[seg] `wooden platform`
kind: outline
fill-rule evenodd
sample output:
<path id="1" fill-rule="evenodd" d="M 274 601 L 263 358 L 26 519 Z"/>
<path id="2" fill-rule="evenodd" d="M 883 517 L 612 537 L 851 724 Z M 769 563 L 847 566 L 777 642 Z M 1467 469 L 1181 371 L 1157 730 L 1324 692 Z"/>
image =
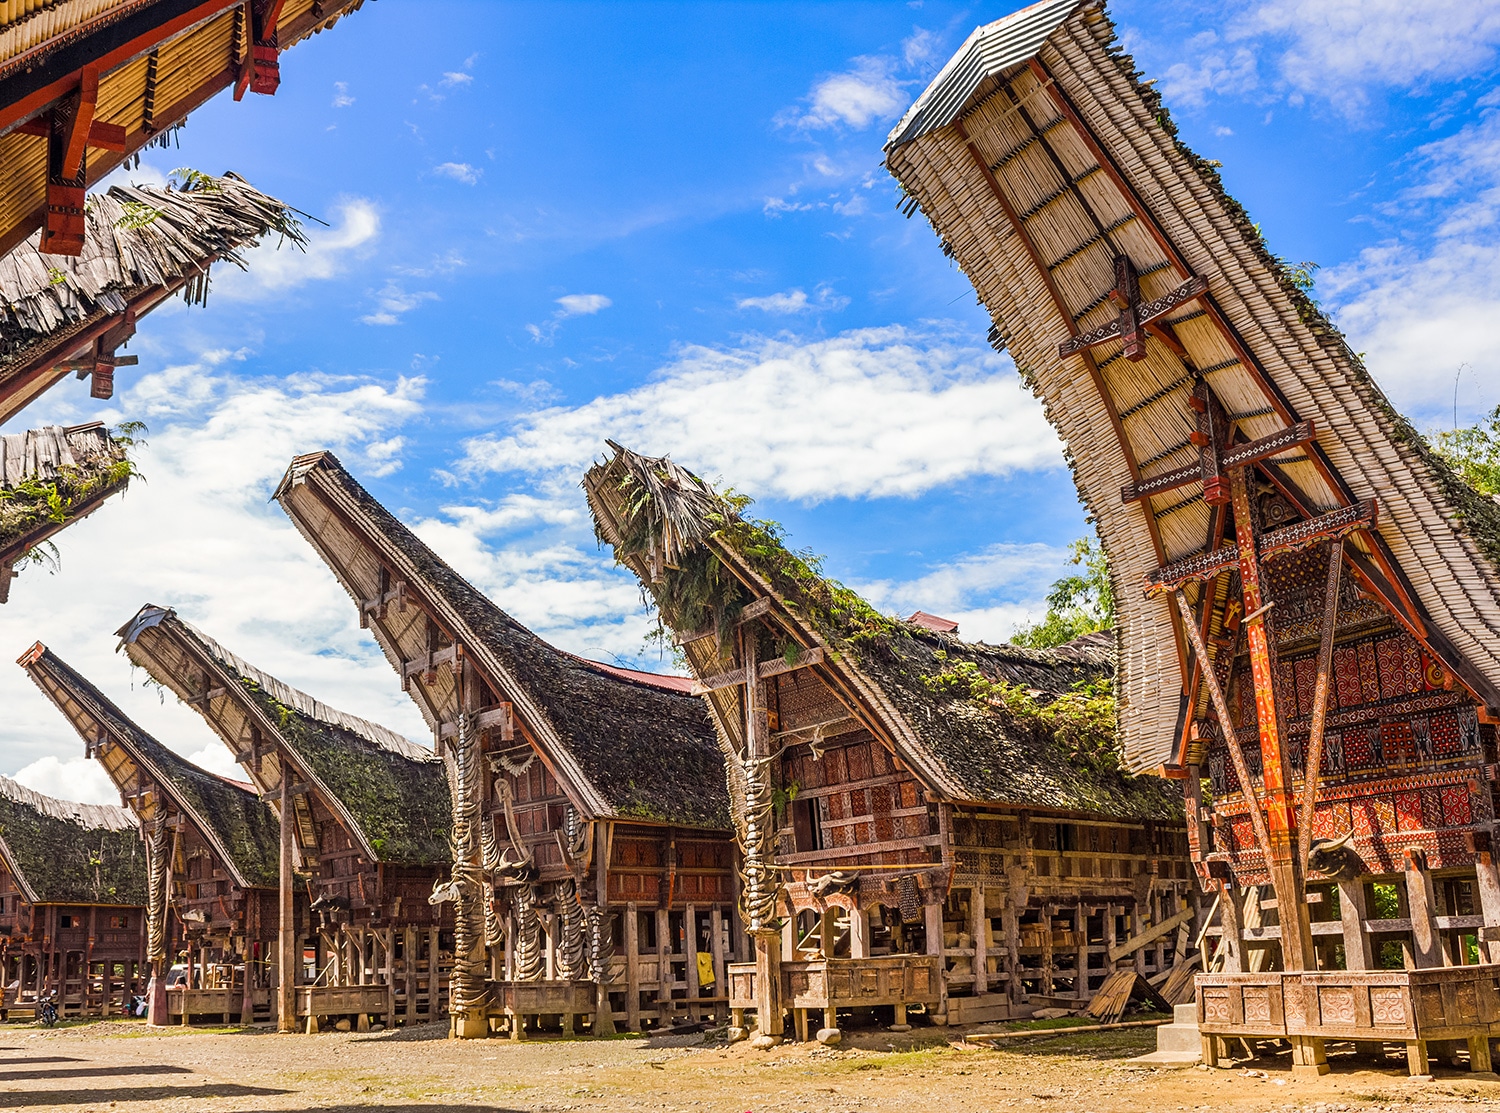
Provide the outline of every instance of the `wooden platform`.
<path id="1" fill-rule="evenodd" d="M 167 1001 L 168 1015 L 182 1024 L 190 1024 L 195 1017 L 204 1022 L 220 1022 L 226 1024 L 242 1019 L 243 987 L 204 989 L 192 989 L 182 986 L 167 987 Z M 263 1010 L 268 1007 L 270 991 L 265 989 L 253 990 L 253 1006 Z"/>
<path id="2" fill-rule="evenodd" d="M 809 1027 L 808 1012 L 822 1011 L 824 1027 L 836 1027 L 836 1009 L 892 1005 L 897 1025 L 905 1023 L 905 1010 L 914 1004 L 935 1010 L 941 998 L 941 956 L 906 954 L 856 959 L 822 959 L 780 963 L 782 998 L 792 1008 L 799 1038 L 806 1040 Z M 756 1008 L 756 966 L 752 963 L 729 964 L 730 1006 L 737 1026 L 742 1026 L 743 1010 Z"/>
<path id="3" fill-rule="evenodd" d="M 394 1018 L 394 1005 L 391 987 L 387 985 L 351 986 L 300 986 L 296 987 L 297 1001 L 297 1016 L 305 1019 L 305 1030 L 309 1033 L 316 1033 L 324 1021 L 350 1020 L 355 1030 L 368 1031 L 370 1016 L 380 1017 L 389 1026 Z"/>
<path id="4" fill-rule="evenodd" d="M 1414 970 L 1329 971 L 1310 973 L 1199 974 L 1196 978 L 1199 1028 L 1205 1039 L 1205 1060 L 1212 1063 L 1217 1056 L 1217 1037 L 1281 1037 L 1406 1043 L 1411 1073 L 1427 1074 L 1428 1041 L 1466 1041 L 1474 1072 L 1491 1071 L 1489 1040 L 1500 1035 L 1500 965 L 1473 965 Z"/>
<path id="5" fill-rule="evenodd" d="M 563 1032 L 571 1034 L 577 1030 L 580 1017 L 595 1015 L 598 1006 L 597 985 L 593 980 L 548 980 L 528 981 L 492 980 L 488 983 L 491 1018 L 496 1019 L 503 1017 L 508 1021 L 512 1040 L 523 1038 L 525 1016 L 561 1016 Z"/>

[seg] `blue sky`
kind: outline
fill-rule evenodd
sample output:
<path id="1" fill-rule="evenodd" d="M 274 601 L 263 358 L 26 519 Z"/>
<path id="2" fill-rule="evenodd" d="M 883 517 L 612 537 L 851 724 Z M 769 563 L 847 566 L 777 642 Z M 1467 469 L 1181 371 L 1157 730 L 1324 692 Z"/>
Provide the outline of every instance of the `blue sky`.
<path id="1" fill-rule="evenodd" d="M 987 319 L 923 219 L 902 219 L 879 150 L 892 123 L 974 26 L 1007 14 L 1009 4 L 539 4 L 382 0 L 286 54 L 276 97 L 219 98 L 191 117 L 175 151 L 152 150 L 131 178 L 158 181 L 178 165 L 236 173 L 322 220 L 307 254 L 258 248 L 245 275 L 220 267 L 207 309 L 167 308 L 148 317 L 130 348 L 141 359 L 102 406 L 69 381 L 8 426 L 138 418 L 152 429 L 139 463 L 147 481 L 61 537 L 61 572 L 27 571 L 0 615 L 0 648 L 14 657 L 39 638 L 88 673 L 145 725 L 182 752 L 228 772 L 227 755 L 193 713 L 142 688 L 109 634 L 145 601 L 169 604 L 236 651 L 327 701 L 422 737 L 422 724 L 330 574 L 267 498 L 292 453 L 326 447 L 497 603 L 564 647 L 607 660 L 640 661 L 647 620 L 636 587 L 594 545 L 577 479 L 607 437 L 679 460 L 746 493 L 839 576 L 891 611 L 929 610 L 961 620 L 964 634 L 999 641 L 1042 610 L 1046 586 L 1065 571 L 1067 543 L 1088 530 L 1055 438 L 1008 362 L 984 346 Z M 1131 1 L 1110 8 L 1140 69 L 1158 82 L 1187 143 L 1211 159 L 1281 256 L 1320 263 L 1318 294 L 1399 405 L 1425 429 L 1454 420 L 1469 421 L 1500 402 L 1500 93 L 1494 77 L 1500 10 L 1455 0 L 1233 0 L 1217 6 Z M 0 670 L 0 770 L 58 795 L 104 799 L 109 793 L 64 722 L 17 669 Z"/>

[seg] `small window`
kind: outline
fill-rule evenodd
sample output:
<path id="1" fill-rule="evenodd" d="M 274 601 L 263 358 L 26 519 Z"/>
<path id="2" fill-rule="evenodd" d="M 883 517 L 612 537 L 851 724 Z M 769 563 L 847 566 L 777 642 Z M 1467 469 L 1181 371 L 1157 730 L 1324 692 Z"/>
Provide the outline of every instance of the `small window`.
<path id="1" fill-rule="evenodd" d="M 78 924 L 79 917 L 68 914 L 62 914 L 60 917 L 60 927 L 63 929 L 71 929 L 81 925 Z"/>
<path id="2" fill-rule="evenodd" d="M 792 816 L 796 849 L 799 854 L 823 849 L 823 841 L 818 809 L 819 798 L 793 800 L 790 805 Z"/>
<path id="3" fill-rule="evenodd" d="M 113 915 L 109 917 L 109 928 L 117 930 L 122 930 L 128 928 L 128 918 L 124 915 Z"/>

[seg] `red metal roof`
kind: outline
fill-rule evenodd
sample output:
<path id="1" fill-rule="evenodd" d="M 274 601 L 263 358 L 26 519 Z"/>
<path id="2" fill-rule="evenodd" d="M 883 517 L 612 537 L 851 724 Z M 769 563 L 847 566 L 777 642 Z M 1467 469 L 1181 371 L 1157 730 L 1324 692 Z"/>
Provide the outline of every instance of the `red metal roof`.
<path id="1" fill-rule="evenodd" d="M 959 624 L 951 620 L 930 614 L 919 610 L 912 614 L 907 621 L 911 623 L 937 632 L 957 634 L 959 630 Z"/>

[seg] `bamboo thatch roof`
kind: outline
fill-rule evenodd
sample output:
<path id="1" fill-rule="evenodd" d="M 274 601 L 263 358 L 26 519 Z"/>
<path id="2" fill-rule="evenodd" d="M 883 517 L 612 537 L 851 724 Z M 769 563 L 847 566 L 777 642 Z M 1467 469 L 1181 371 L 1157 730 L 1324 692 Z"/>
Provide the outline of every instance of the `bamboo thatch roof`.
<path id="1" fill-rule="evenodd" d="M 6 602 L 16 565 L 25 563 L 29 554 L 67 525 L 93 512 L 107 497 L 125 489 L 134 472 L 126 451 L 128 442 L 112 437 L 100 423 L 74 427 L 51 426 L 20 433 L 0 435 L 0 603 Z"/>
<path id="2" fill-rule="evenodd" d="M 732 754 L 744 754 L 743 684 L 715 687 L 729 671 L 728 633 L 749 613 L 770 624 L 767 659 L 777 668 L 810 667 L 869 732 L 886 743 L 931 790 L 951 800 L 1093 813 L 1121 818 L 1180 819 L 1181 806 L 1160 781 L 1126 776 L 1116 768 L 1111 738 L 1080 745 L 1049 727 L 1045 707 L 1111 677 L 1113 656 L 1107 645 L 1083 643 L 1051 651 L 967 642 L 952 634 L 882 614 L 849 589 L 822 576 L 806 555 L 790 552 L 775 529 L 741 514 L 747 500 L 725 498 L 697 476 L 666 458 L 642 457 L 613 444 L 613 458 L 590 469 L 584 482 L 599 536 L 642 579 L 708 692 L 716 723 Z"/>
<path id="3" fill-rule="evenodd" d="M 727 795 L 718 747 L 701 703 L 673 684 L 591 662 L 555 648 L 511 617 L 450 567 L 355 481 L 330 452 L 297 457 L 275 496 L 302 533 L 320 553 L 361 608 L 374 633 L 435 732 L 459 716 L 452 669 L 434 669 L 426 682 L 419 682 L 408 664 L 433 650 L 428 615 L 451 653 L 456 642 L 498 699 L 512 704 L 517 737 L 531 739 L 585 818 L 615 817 L 728 830 Z M 374 607 L 368 602 L 393 591 L 402 601 Z"/>
<path id="4" fill-rule="evenodd" d="M 361 7 L 364 0 L 292 0 L 270 5 L 248 5 L 239 0 L 10 0 L 0 4 L 0 168 L 0 254 L 10 250 L 45 222 L 49 200 L 49 133 L 55 111 L 64 137 L 70 136 L 74 120 L 89 119 L 81 169 L 68 167 L 60 184 L 90 187 L 146 147 L 169 144 L 173 132 L 195 108 L 231 85 L 238 101 L 247 90 L 271 93 L 277 85 L 276 55 Z M 275 28 L 254 26 L 269 9 L 277 12 Z"/>
<path id="5" fill-rule="evenodd" d="M 1009 351 L 1064 441 L 1077 486 L 1098 528 L 1111 571 L 1120 632 L 1120 712 L 1126 756 L 1134 769 L 1171 763 L 1193 713 L 1183 693 L 1192 662 L 1169 596 L 1145 597 L 1140 587 L 1159 565 L 1201 554 L 1221 522 L 1192 485 L 1127 503 L 1121 488 L 1198 464 L 1189 394 L 1200 377 L 1221 401 L 1240 441 L 1258 440 L 1306 420 L 1314 423 L 1317 441 L 1262 462 L 1259 481 L 1293 507 L 1299 521 L 1375 498 L 1379 505 L 1378 527 L 1352 536 L 1345 550 L 1363 589 L 1379 599 L 1480 701 L 1500 711 L 1500 508 L 1462 484 L 1391 405 L 1347 344 L 1271 253 L 1241 206 L 1225 193 L 1217 170 L 1181 144 L 1163 103 L 1123 52 L 1101 0 L 1052 0 L 976 30 L 890 135 L 886 164 L 971 280 L 994 320 L 991 342 Z M 1064 356 L 1060 344 L 1111 326 L 1119 314 L 1109 296 L 1120 255 L 1134 264 L 1143 302 L 1161 298 L 1181 352 L 1153 334 L 1142 360 L 1126 359 L 1119 339 Z M 1197 275 L 1206 281 L 1206 294 L 1181 295 Z"/>
<path id="6" fill-rule="evenodd" d="M 300 247 L 306 242 L 293 210 L 229 172 L 221 177 L 193 175 L 180 187 L 116 187 L 89 199 L 86 214 L 88 233 L 82 254 L 75 258 L 41 253 L 36 236 L 0 258 L 0 420 L 4 420 L 47 387 L 69 374 L 70 367 L 60 366 L 72 356 L 90 353 L 98 337 L 132 313 L 131 322 L 178 291 L 189 304 L 202 304 L 208 295 L 211 264 L 219 260 L 244 268 L 243 250 L 273 233 Z"/>
<path id="7" fill-rule="evenodd" d="M 279 824 L 273 811 L 251 787 L 208 772 L 174 753 L 137 725 L 90 682 L 40 642 L 20 660 L 34 682 L 54 703 L 83 738 L 87 752 L 98 759 L 143 825 L 151 823 L 160 811 L 185 814 L 213 850 L 236 885 L 242 888 L 276 888 L 279 869 Z"/>
<path id="8" fill-rule="evenodd" d="M 122 807 L 65 802 L 34 791 L 9 778 L 0 777 L 0 857 L 31 904 L 94 904 L 143 907 L 146 894 L 145 854 L 134 815 Z"/>
<path id="9" fill-rule="evenodd" d="M 442 763 L 435 755 L 388 728 L 333 708 L 248 663 L 179 617 L 174 610 L 148 604 L 118 632 L 127 657 L 200 713 L 247 769 L 247 775 L 262 793 L 277 792 L 284 769 L 254 760 L 248 740 L 258 733 L 271 747 L 288 751 L 295 778 L 307 777 L 370 861 L 424 866 L 448 861 L 449 803 Z"/>

